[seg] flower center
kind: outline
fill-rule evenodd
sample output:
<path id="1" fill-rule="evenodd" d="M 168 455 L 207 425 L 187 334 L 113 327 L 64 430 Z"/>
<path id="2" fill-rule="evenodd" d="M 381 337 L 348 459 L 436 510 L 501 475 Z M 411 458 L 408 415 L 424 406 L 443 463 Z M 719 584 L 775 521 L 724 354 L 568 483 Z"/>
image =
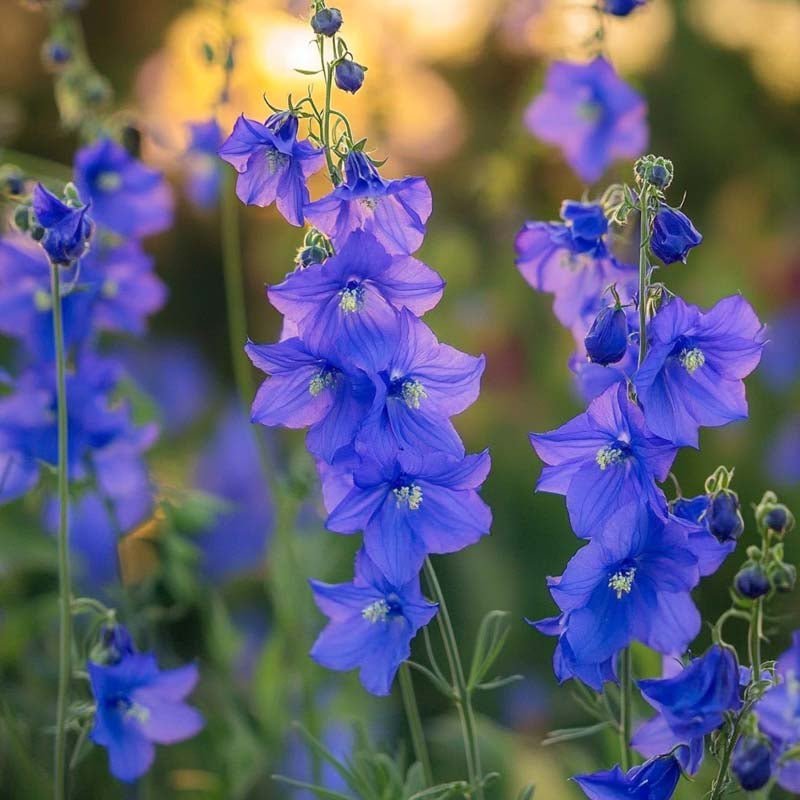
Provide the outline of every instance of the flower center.
<path id="1" fill-rule="evenodd" d="M 274 148 L 267 148 L 265 151 L 265 159 L 268 171 L 270 175 L 274 175 L 289 162 L 289 156 Z"/>
<path id="2" fill-rule="evenodd" d="M 38 288 L 34 293 L 33 297 L 34 305 L 37 311 L 42 312 L 50 311 L 52 308 L 52 299 L 50 294 L 44 290 Z"/>
<path id="3" fill-rule="evenodd" d="M 362 609 L 362 617 L 369 622 L 373 624 L 386 621 L 390 610 L 390 606 L 385 599 L 380 599 L 368 605 Z"/>
<path id="4" fill-rule="evenodd" d="M 350 280 L 340 294 L 339 308 L 346 314 L 360 311 L 364 304 L 364 299 L 365 289 L 356 280 Z"/>
<path id="5" fill-rule="evenodd" d="M 407 379 L 402 382 L 400 393 L 407 406 L 412 409 L 419 409 L 422 401 L 428 396 L 421 382 L 415 379 Z"/>
<path id="6" fill-rule="evenodd" d="M 323 391 L 334 386 L 336 379 L 336 371 L 327 367 L 320 370 L 309 382 L 308 390 L 312 397 L 317 397 Z"/>
<path id="7" fill-rule="evenodd" d="M 605 470 L 608 466 L 616 464 L 621 462 L 625 459 L 626 455 L 622 448 L 615 444 L 613 445 L 607 445 L 597 451 L 595 459 L 601 470 Z"/>
<path id="8" fill-rule="evenodd" d="M 411 511 L 418 511 L 423 499 L 423 494 L 420 487 L 413 483 L 392 489 L 396 499 L 397 508 L 406 504 Z"/>
<path id="9" fill-rule="evenodd" d="M 121 695 L 112 699 L 110 704 L 115 707 L 124 717 L 133 719 L 141 723 L 145 723 L 149 719 L 150 713 L 149 709 L 133 701 L 127 696 Z"/>
<path id="10" fill-rule="evenodd" d="M 379 201 L 378 197 L 372 197 L 368 196 L 366 197 L 359 198 L 359 202 L 362 206 L 373 212 L 378 205 Z"/>
<path id="11" fill-rule="evenodd" d="M 702 350 L 696 347 L 690 349 L 686 348 L 682 350 L 679 357 L 681 365 L 685 368 L 690 375 L 705 364 L 705 356 Z"/>
<path id="12" fill-rule="evenodd" d="M 112 192 L 121 188 L 122 180 L 120 174 L 114 171 L 106 171 L 99 174 L 96 180 L 96 185 L 101 191 L 108 192 Z"/>
<path id="13" fill-rule="evenodd" d="M 636 567 L 631 567 L 626 569 L 616 572 L 609 578 L 608 585 L 616 594 L 618 600 L 625 595 L 629 594 L 632 588 L 636 572 Z"/>
<path id="14" fill-rule="evenodd" d="M 112 299 L 116 297 L 119 291 L 119 287 L 118 282 L 108 279 L 103 282 L 102 287 L 102 294 L 105 298 Z"/>

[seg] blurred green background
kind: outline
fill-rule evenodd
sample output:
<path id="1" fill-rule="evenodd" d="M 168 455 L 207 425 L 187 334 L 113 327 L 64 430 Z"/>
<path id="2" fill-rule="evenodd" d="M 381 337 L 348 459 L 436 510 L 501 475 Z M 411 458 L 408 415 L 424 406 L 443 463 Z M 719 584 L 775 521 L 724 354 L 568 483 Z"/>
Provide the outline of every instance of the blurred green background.
<path id="1" fill-rule="evenodd" d="M 533 293 L 513 266 L 513 235 L 525 219 L 553 219 L 562 199 L 598 195 L 604 186 L 583 187 L 554 150 L 532 139 L 521 124 L 523 109 L 540 87 L 547 62 L 553 57 L 578 56 L 597 19 L 581 3 L 540 0 L 341 0 L 349 46 L 370 71 L 361 93 L 340 103 L 381 157 L 388 155 L 386 175 L 425 174 L 433 190 L 434 212 L 420 257 L 449 281 L 443 302 L 425 318 L 444 342 L 488 357 L 482 396 L 457 422 L 470 450 L 491 446 L 494 466 L 483 494 L 495 512 L 492 536 L 466 552 L 438 560 L 459 636 L 467 652 L 481 617 L 492 608 L 509 609 L 514 624 L 498 672 L 520 672 L 526 679 L 514 688 L 479 698 L 489 764 L 510 776 L 496 796 L 504 798 L 531 780 L 544 800 L 576 796 L 564 777 L 612 763 L 615 743 L 597 738 L 543 752 L 539 744 L 548 729 L 582 722 L 568 688 L 558 689 L 549 666 L 554 644 L 523 623 L 552 613 L 543 578 L 559 573 L 576 548 L 562 498 L 532 492 L 540 468 L 525 434 L 556 427 L 582 409 L 566 365 L 572 344 L 551 313 L 549 297 Z M 786 425 L 800 425 L 800 368 L 796 352 L 800 311 L 800 3 L 793 0 L 656 0 L 630 18 L 608 22 L 608 56 L 649 101 L 652 152 L 672 158 L 677 174 L 671 191 L 706 238 L 687 263 L 665 269 L 661 278 L 688 300 L 706 306 L 735 291 L 745 294 L 764 321 L 783 318 L 769 363 L 747 382 L 752 417 L 747 423 L 702 433 L 701 450 L 681 453 L 675 470 L 687 495 L 699 493 L 704 478 L 720 463 L 737 467 L 735 484 L 746 510 L 769 487 L 800 511 L 800 434 L 787 446 Z M 158 640 L 183 657 L 199 656 L 204 680 L 198 702 L 212 722 L 201 738 L 161 753 L 149 790 L 90 789 L 103 773 L 103 755 L 95 753 L 78 770 L 76 797 L 289 797 L 261 774 L 233 791 L 236 775 L 276 758 L 292 713 L 290 688 L 309 678 L 336 697 L 318 703 L 322 717 L 369 716 L 386 735 L 405 731 L 398 706 L 364 697 L 353 676 L 327 675 L 315 665 L 287 680 L 284 650 L 261 652 L 252 681 L 238 689 L 235 712 L 223 695 L 227 684 L 209 654 L 240 646 L 223 617 L 244 598 L 273 623 L 261 582 L 275 580 L 268 563 L 260 577 L 205 593 L 188 577 L 188 601 L 172 622 L 158 621 Z M 202 63 L 202 44 L 220 37 L 215 4 L 172 0 L 94 0 L 83 13 L 89 53 L 114 86 L 119 105 L 144 131 L 144 157 L 165 169 L 181 195 L 180 152 L 185 145 L 184 122 L 203 119 L 218 88 L 218 75 Z M 49 649 L 38 643 L 54 618 L 48 540 L 38 529 L 31 504 L 22 502 L 0 515 L 0 599 L 0 663 L 6 719 L 0 778 L 8 797 L 37 797 L 50 743 L 38 726 L 48 720 L 49 668 L 37 662 Z M 171 298 L 152 326 L 152 340 L 177 339 L 196 347 L 212 376 L 206 414 L 179 437 L 165 436 L 150 456 L 155 479 L 173 493 L 191 485 L 192 470 L 233 387 L 229 361 L 217 214 L 197 211 L 182 198 L 173 229 L 148 243 Z M 49 76 L 38 57 L 47 20 L 16 2 L 0 0 L 0 145 L 68 165 L 77 142 L 60 128 Z M 291 72 L 313 57 L 301 2 L 242 0 L 234 5 L 240 48 L 226 124 L 239 112 L 263 116 L 262 91 L 279 105 L 288 91 L 302 92 L 307 79 Z M 261 289 L 286 273 L 301 236 L 270 209 L 242 210 L 249 335 L 258 342 L 276 338 L 280 322 Z M 321 532 L 318 501 L 312 501 L 299 536 L 299 578 L 348 579 L 353 542 Z M 443 772 L 457 774 L 457 755 L 446 705 L 420 681 L 422 703 Z M 705 619 L 714 620 L 729 602 L 728 589 L 739 558 L 735 556 L 696 592 Z M 301 435 L 280 433 L 273 444 L 296 475 L 307 476 Z M 770 647 L 777 656 L 798 619 L 796 598 L 779 603 L 784 620 Z M 305 606 L 295 645 L 306 649 L 323 618 Z M 658 673 L 658 662 L 640 653 L 639 672 Z M 612 169 L 605 182 L 628 179 L 630 163 Z M 797 562 L 800 546 L 788 540 L 789 560 Z M 271 740 L 249 736 L 274 724 Z M 8 719 L 23 720 L 21 739 Z M 700 797 L 690 785 L 680 797 Z"/>

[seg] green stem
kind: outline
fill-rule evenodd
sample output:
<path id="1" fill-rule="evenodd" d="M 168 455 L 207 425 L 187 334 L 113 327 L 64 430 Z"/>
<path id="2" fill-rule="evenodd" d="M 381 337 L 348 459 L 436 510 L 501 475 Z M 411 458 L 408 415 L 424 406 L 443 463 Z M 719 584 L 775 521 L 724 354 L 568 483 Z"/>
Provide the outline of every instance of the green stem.
<path id="1" fill-rule="evenodd" d="M 434 785 L 431 763 L 413 684 L 413 680 L 408 663 L 404 662 L 401 666 L 399 672 L 399 679 L 403 701 L 413 747 L 416 759 L 421 765 L 426 787 L 430 787 Z"/>
<path id="2" fill-rule="evenodd" d="M 649 288 L 649 266 L 647 253 L 649 244 L 650 228 L 649 195 L 649 187 L 646 182 L 642 188 L 640 198 L 640 236 L 639 259 L 638 307 L 639 317 L 639 345 L 638 366 L 642 367 L 647 351 L 647 311 Z"/>
<path id="3" fill-rule="evenodd" d="M 53 328 L 56 360 L 57 398 L 58 478 L 57 484 L 58 504 L 58 536 L 59 616 L 59 653 L 58 690 L 56 714 L 56 733 L 54 759 L 54 800 L 63 800 L 66 795 L 66 771 L 67 717 L 71 671 L 72 615 L 71 602 L 71 585 L 69 543 L 68 435 L 68 424 L 66 384 L 66 357 L 63 328 L 60 274 L 58 266 L 51 263 L 51 283 Z"/>
<path id="4" fill-rule="evenodd" d="M 763 621 L 763 598 L 759 598 L 753 604 L 751 612 L 751 618 L 748 636 L 748 647 L 750 662 L 752 670 L 751 681 L 756 681 L 760 679 L 761 669 L 761 640 Z"/>
<path id="5" fill-rule="evenodd" d="M 632 759 L 630 747 L 632 712 L 632 653 L 630 647 L 623 649 L 621 656 L 620 675 L 620 723 L 619 727 L 620 749 L 621 768 L 626 772 L 632 765 Z"/>
<path id="6" fill-rule="evenodd" d="M 431 561 L 428 557 L 423 565 L 432 596 L 439 606 L 437 619 L 453 683 L 454 696 L 461 723 L 469 784 L 473 787 L 475 800 L 483 800 L 484 796 L 480 752 L 474 712 L 471 699 L 471 693 L 467 686 L 455 635 L 443 593 Z"/>
<path id="7" fill-rule="evenodd" d="M 744 706 L 735 719 L 731 730 L 731 734 L 726 741 L 722 756 L 716 776 L 713 782 L 710 795 L 708 800 L 720 800 L 723 792 L 727 784 L 727 775 L 731 757 L 735 746 L 738 740 L 740 727 L 744 718 L 751 708 L 751 702 Z"/>
<path id="8" fill-rule="evenodd" d="M 330 140 L 330 129 L 331 101 L 333 78 L 333 67 L 326 62 L 324 53 L 325 49 L 325 37 L 320 35 L 317 40 L 323 74 L 325 79 L 325 103 L 320 134 L 325 154 L 329 176 L 334 186 L 338 184 L 338 176 L 332 160 Z M 335 37 L 332 43 L 335 50 Z"/>

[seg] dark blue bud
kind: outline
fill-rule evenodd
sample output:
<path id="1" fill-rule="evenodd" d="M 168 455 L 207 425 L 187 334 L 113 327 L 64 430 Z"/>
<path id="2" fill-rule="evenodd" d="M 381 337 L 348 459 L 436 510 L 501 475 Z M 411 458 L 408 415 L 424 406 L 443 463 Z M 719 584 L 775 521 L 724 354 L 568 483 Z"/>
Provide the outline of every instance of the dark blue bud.
<path id="1" fill-rule="evenodd" d="M 785 506 L 779 505 L 769 510 L 764 517 L 764 524 L 770 529 L 778 533 L 782 533 L 786 531 L 789 526 L 790 517 L 791 517 L 789 510 Z"/>
<path id="2" fill-rule="evenodd" d="M 347 92 L 354 93 L 358 91 L 363 84 L 365 77 L 365 68 L 361 65 L 351 60 L 347 59 L 338 63 L 335 68 L 335 82 L 338 88 Z"/>
<path id="3" fill-rule="evenodd" d="M 702 235 L 698 232 L 689 218 L 679 210 L 664 204 L 657 213 L 654 220 L 650 242 L 650 247 L 653 253 L 667 265 L 679 261 L 685 262 L 690 249 L 700 244 L 703 239 Z"/>
<path id="4" fill-rule="evenodd" d="M 746 791 L 755 791 L 764 787 L 770 779 L 772 770 L 772 756 L 770 748 L 764 741 L 750 737 L 744 737 L 739 740 L 734 750 L 731 768 L 741 787 Z"/>
<path id="5" fill-rule="evenodd" d="M 46 63 L 54 67 L 59 67 L 68 63 L 72 58 L 72 51 L 70 47 L 63 42 L 53 41 L 45 42 L 44 51 L 44 58 Z"/>
<path id="6" fill-rule="evenodd" d="M 115 624 L 113 625 L 105 625 L 101 631 L 100 644 L 101 651 L 100 655 L 103 662 L 107 664 L 116 664 L 127 656 L 136 652 L 131 635 L 125 626 Z"/>
<path id="7" fill-rule="evenodd" d="M 706 523 L 710 532 L 721 542 L 736 540 L 741 536 L 744 530 L 744 523 L 739 509 L 740 505 L 736 493 L 724 490 L 711 497 L 706 517 Z"/>
<path id="8" fill-rule="evenodd" d="M 769 578 L 763 569 L 757 565 L 751 565 L 745 567 L 738 572 L 734 580 L 734 585 L 737 592 L 743 597 L 750 599 L 756 599 L 769 593 L 771 586 Z"/>
<path id="9" fill-rule="evenodd" d="M 330 37 L 336 34 L 343 24 L 343 18 L 339 9 L 333 8 L 324 8 L 315 13 L 312 17 L 310 23 L 313 30 L 316 34 Z"/>
<path id="10" fill-rule="evenodd" d="M 771 583 L 779 593 L 790 593 L 795 587 L 797 579 L 797 571 L 794 565 L 780 562 L 771 569 L 770 574 Z"/>
<path id="11" fill-rule="evenodd" d="M 601 310 L 592 325 L 584 340 L 587 353 L 590 361 L 604 366 L 620 361 L 626 353 L 628 344 L 628 324 L 624 309 L 608 306 Z"/>
<path id="12" fill-rule="evenodd" d="M 562 203 L 560 215 L 569 228 L 574 243 L 578 252 L 587 252 L 602 246 L 602 237 L 608 232 L 608 221 L 602 208 L 599 204 L 591 203 L 582 203 L 568 200 Z"/>
<path id="13" fill-rule="evenodd" d="M 604 0 L 603 6 L 603 10 L 607 13 L 619 16 L 626 16 L 631 13 L 634 9 L 645 4 L 648 0 Z"/>

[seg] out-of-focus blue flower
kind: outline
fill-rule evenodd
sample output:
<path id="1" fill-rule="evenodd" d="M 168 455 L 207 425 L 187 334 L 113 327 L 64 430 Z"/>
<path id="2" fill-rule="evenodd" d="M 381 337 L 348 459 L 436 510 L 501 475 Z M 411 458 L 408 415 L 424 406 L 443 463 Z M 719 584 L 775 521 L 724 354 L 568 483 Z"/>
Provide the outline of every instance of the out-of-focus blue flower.
<path id="1" fill-rule="evenodd" d="M 90 661 L 88 667 L 91 690 L 96 702 L 96 714 L 90 737 L 96 744 L 108 748 L 110 773 L 123 782 L 133 782 L 148 771 L 153 762 L 156 744 L 173 744 L 195 736 L 202 728 L 205 722 L 199 712 L 183 702 L 198 681 L 197 666 L 189 665 L 174 670 L 160 671 L 153 654 L 128 654 L 115 664 L 103 665 Z"/>
<path id="2" fill-rule="evenodd" d="M 430 329 L 405 308 L 401 313 L 398 335 L 388 360 L 381 365 L 375 377 L 376 390 L 372 409 L 359 436 L 359 441 L 367 450 L 379 439 L 387 440 L 380 447 L 414 450 L 420 452 L 447 452 L 459 457 L 464 455 L 464 447 L 449 418 L 463 411 L 477 399 L 486 359 L 470 356 L 438 341 Z"/>
<path id="3" fill-rule="evenodd" d="M 222 172 L 218 152 L 223 140 L 221 128 L 215 119 L 188 124 L 189 142 L 184 157 L 186 176 L 185 183 L 187 196 L 200 209 L 209 209 L 214 207 L 218 201 L 222 177 Z"/>
<path id="4" fill-rule="evenodd" d="M 676 755 L 684 769 L 695 775 L 702 762 L 704 750 L 704 737 L 723 725 L 726 712 L 738 709 L 741 705 L 739 681 L 739 667 L 735 652 L 730 648 L 714 645 L 702 656 L 694 660 L 676 675 L 665 678 L 638 681 L 643 697 L 660 713 L 639 727 L 632 740 L 632 745 L 645 757 L 665 755 L 678 748 Z"/>
<path id="5" fill-rule="evenodd" d="M 426 555 L 456 552 L 476 542 L 490 531 L 491 511 L 479 496 L 477 491 L 487 476 L 490 466 L 488 451 L 460 459 L 443 453 L 422 454 L 383 448 L 377 442 L 364 450 L 353 472 L 352 487 L 331 512 L 326 522 L 328 530 L 346 534 L 364 531 L 364 544 L 367 554 L 388 579 L 398 584 L 405 583 L 418 573 Z"/>
<path id="6" fill-rule="evenodd" d="M 768 323 L 769 341 L 764 350 L 761 368 L 766 377 L 765 384 L 772 392 L 783 392 L 800 380 L 800 348 L 796 345 L 800 338 L 800 304 L 796 303 Z"/>
<path id="7" fill-rule="evenodd" d="M 254 433 L 237 403 L 233 403 L 226 410 L 216 431 L 201 455 L 196 470 L 195 481 L 197 486 L 224 501 L 227 505 L 216 517 L 211 527 L 201 533 L 196 541 L 201 552 L 203 572 L 213 580 L 219 581 L 240 573 L 263 566 L 267 546 L 274 522 L 274 511 Z"/>
<path id="8" fill-rule="evenodd" d="M 599 258 L 607 253 L 605 238 L 608 231 L 608 222 L 602 206 L 597 203 L 585 203 L 576 201 L 566 200 L 561 204 L 560 216 L 570 231 L 571 239 L 576 252 L 587 252 Z"/>
<path id="9" fill-rule="evenodd" d="M 32 207 L 35 219 L 45 231 L 41 243 L 51 262 L 60 265 L 69 265 L 82 257 L 88 248 L 94 226 L 87 214 L 88 207 L 83 204 L 67 205 L 39 183 L 33 188 L 32 199 Z"/>
<path id="10" fill-rule="evenodd" d="M 360 89 L 364 82 L 366 69 L 360 64 L 350 59 L 346 59 L 336 64 L 334 71 L 334 78 L 336 86 L 342 90 L 354 94 Z"/>
<path id="11" fill-rule="evenodd" d="M 665 501 L 655 482 L 665 480 L 677 452 L 673 444 L 652 434 L 639 407 L 629 400 L 626 387 L 622 385 L 611 387 L 591 402 L 586 412 L 553 431 L 540 434 L 530 433 L 530 441 L 537 454 L 545 463 L 536 490 L 565 495 L 573 531 L 583 539 L 597 534 L 616 510 L 632 501 L 639 503 L 648 502 L 659 508 L 664 507 Z"/>
<path id="12" fill-rule="evenodd" d="M 78 150 L 75 159 L 75 181 L 81 197 L 91 200 L 91 216 L 98 225 L 124 237 L 141 237 L 161 232 L 171 225 L 173 212 L 173 199 L 171 190 L 161 173 L 148 167 L 132 156 L 122 145 L 108 138 L 103 138 Z"/>
<path id="13" fill-rule="evenodd" d="M 571 168 L 585 181 L 590 182 L 598 180 L 613 160 L 620 158 L 633 158 L 643 153 L 648 141 L 647 108 L 643 98 L 618 77 L 611 64 L 601 56 L 585 64 L 556 61 L 549 67 L 543 92 L 533 100 L 525 115 L 525 122 L 530 132 L 545 142 L 559 146 Z"/>
<path id="14" fill-rule="evenodd" d="M 289 734 L 284 754 L 284 766 L 280 771 L 294 779 L 310 783 L 316 783 L 329 791 L 342 793 L 346 795 L 351 788 L 338 770 L 327 761 L 323 761 L 319 775 L 315 777 L 314 770 L 314 758 L 308 745 L 296 730 Z M 326 721 L 320 737 L 327 750 L 340 762 L 347 763 L 353 757 L 354 737 L 352 728 L 339 720 Z M 319 794 L 310 790 L 288 787 L 288 796 L 291 800 L 318 800 Z"/>
<path id="15" fill-rule="evenodd" d="M 370 409 L 375 392 L 374 384 L 362 370 L 346 368 L 343 362 L 334 355 L 325 355 L 310 348 L 301 339 L 294 337 L 275 344 L 263 345 L 248 342 L 245 349 L 253 364 L 270 376 L 260 387 L 253 402 L 251 421 L 269 426 L 282 425 L 291 428 L 310 427 L 306 444 L 313 454 L 330 462 L 341 448 L 352 444 L 358 429 Z"/>
<path id="16" fill-rule="evenodd" d="M 419 316 L 435 306 L 443 293 L 444 283 L 440 275 L 423 263 L 409 256 L 391 256 L 370 233 L 355 231 L 342 249 L 322 266 L 293 272 L 280 284 L 269 288 L 268 295 L 272 305 L 296 325 L 298 334 L 309 348 L 318 352 L 334 350 L 342 360 L 361 368 L 374 369 L 382 363 L 397 330 L 399 310 L 405 307 Z"/>
<path id="17" fill-rule="evenodd" d="M 360 669 L 360 680 L 367 691 L 377 695 L 388 695 L 398 667 L 410 656 L 410 643 L 420 628 L 428 624 L 438 610 L 438 605 L 427 602 L 420 589 L 419 578 L 416 573 L 406 581 L 396 584 L 388 581 L 362 549 L 356 557 L 354 582 L 334 585 L 311 581 L 315 602 L 330 621 L 316 641 L 311 651 L 311 657 L 326 668 L 337 670 Z"/>
<path id="18" fill-rule="evenodd" d="M 654 433 L 679 445 L 698 446 L 698 431 L 700 426 L 716 427 L 747 417 L 748 410 L 743 379 L 758 366 L 766 338 L 764 329 L 750 305 L 739 295 L 722 299 L 707 313 L 677 297 L 660 309 L 648 325 L 649 351 L 634 379 L 638 397 L 643 407 L 648 426 Z"/>
<path id="19" fill-rule="evenodd" d="M 302 225 L 304 220 L 303 209 L 310 199 L 305 180 L 323 166 L 325 160 L 323 150 L 314 146 L 306 140 L 297 141 L 298 119 L 287 111 L 270 116 L 263 124 L 242 115 L 237 119 L 232 132 L 218 150 L 220 157 L 234 167 L 239 174 L 236 186 L 237 195 L 243 203 L 264 207 L 276 203 L 278 209 L 287 221 L 296 226 Z"/>
<path id="20" fill-rule="evenodd" d="M 372 234 L 390 253 L 407 254 L 415 252 L 421 245 L 432 206 L 431 192 L 424 178 L 411 177 L 395 180 L 382 178 L 369 157 L 360 151 L 354 150 L 348 154 L 345 164 L 346 180 L 329 194 L 305 206 L 305 215 L 316 227 L 332 239 L 337 250 L 344 246 L 350 234 L 356 230 L 364 230 Z"/>
<path id="21" fill-rule="evenodd" d="M 619 509 L 596 535 L 570 560 L 562 576 L 548 579 L 549 591 L 563 615 L 561 644 L 569 646 L 575 664 L 601 665 L 635 639 L 664 654 L 681 655 L 700 630 L 700 616 L 691 598 L 691 591 L 699 581 L 698 561 L 689 547 L 685 528 L 673 520 L 666 520 L 650 508 L 633 501 Z"/>
<path id="22" fill-rule="evenodd" d="M 773 764 L 773 755 L 770 747 L 765 741 L 749 736 L 744 736 L 736 743 L 731 761 L 731 769 L 742 789 L 749 792 L 758 790 L 766 786 L 772 774 Z"/>
<path id="23" fill-rule="evenodd" d="M 678 209 L 662 204 L 654 218 L 650 241 L 650 248 L 654 254 L 666 264 L 671 264 L 678 261 L 686 262 L 689 250 L 700 244 L 704 238 L 695 228 L 688 216 Z"/>
<path id="24" fill-rule="evenodd" d="M 782 485 L 789 485 L 800 482 L 800 414 L 789 418 L 779 429 L 773 440 L 769 442 L 767 449 L 766 466 L 771 478 Z"/>
<path id="25" fill-rule="evenodd" d="M 624 309 L 620 307 L 608 306 L 600 311 L 585 338 L 585 348 L 590 361 L 604 366 L 621 361 L 627 352 L 629 346 L 627 317 Z"/>
<path id="26" fill-rule="evenodd" d="M 575 776 L 575 780 L 590 800 L 668 800 L 672 797 L 681 775 L 681 769 L 677 760 L 672 755 L 650 760 L 644 764 L 633 768 L 625 774 L 618 765 L 609 771 Z"/>
<path id="27" fill-rule="evenodd" d="M 648 0 L 603 0 L 602 8 L 607 13 L 617 16 L 627 16 L 634 10 L 639 7 L 645 5 Z"/>
<path id="28" fill-rule="evenodd" d="M 100 633 L 100 644 L 102 648 L 104 657 L 101 663 L 108 665 L 118 663 L 128 656 L 137 652 L 131 636 L 127 628 L 120 624 L 114 623 L 104 625 Z"/>

